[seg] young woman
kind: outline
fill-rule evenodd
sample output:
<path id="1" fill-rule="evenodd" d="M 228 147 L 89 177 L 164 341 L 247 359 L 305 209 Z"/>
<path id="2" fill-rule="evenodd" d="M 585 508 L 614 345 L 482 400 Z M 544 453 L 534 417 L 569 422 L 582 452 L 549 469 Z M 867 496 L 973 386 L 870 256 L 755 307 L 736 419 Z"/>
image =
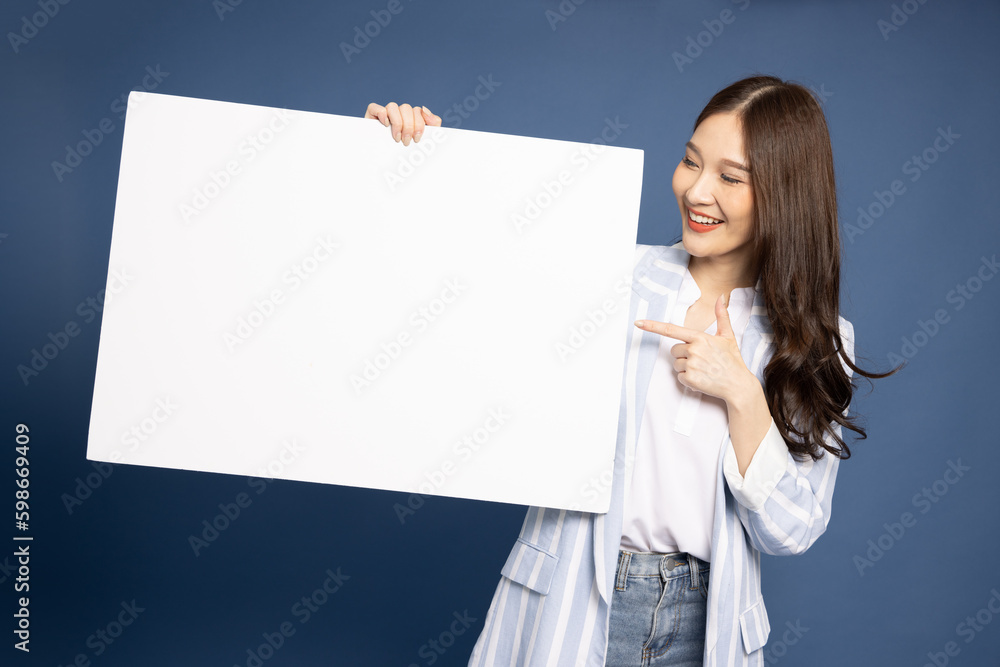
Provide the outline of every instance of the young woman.
<path id="1" fill-rule="evenodd" d="M 480 666 L 763 666 L 769 624 L 760 589 L 760 553 L 784 555 L 803 553 L 827 529 L 838 462 L 850 455 L 841 427 L 866 435 L 847 413 L 853 393 L 852 372 L 874 379 L 890 374 L 867 373 L 854 364 L 852 325 L 839 315 L 840 248 L 832 150 L 823 111 L 811 93 L 802 86 L 766 75 L 738 81 L 717 93 L 700 114 L 672 179 L 682 224 L 681 242 L 670 246 L 637 246 L 630 307 L 635 326 L 628 334 L 619 429 L 610 510 L 605 515 L 531 507 L 506 565 L 469 664 Z M 389 126 L 396 141 L 419 141 L 425 125 L 440 125 L 441 119 L 422 107 L 370 104 L 365 115 Z"/>

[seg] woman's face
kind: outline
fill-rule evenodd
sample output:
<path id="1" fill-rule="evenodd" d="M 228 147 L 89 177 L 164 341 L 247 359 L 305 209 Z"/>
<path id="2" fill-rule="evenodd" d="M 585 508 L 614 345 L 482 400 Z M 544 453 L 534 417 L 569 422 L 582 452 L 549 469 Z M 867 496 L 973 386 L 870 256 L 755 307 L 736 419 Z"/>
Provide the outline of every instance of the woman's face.
<path id="1" fill-rule="evenodd" d="M 751 259 L 751 250 L 753 193 L 750 185 L 740 123 L 734 113 L 729 112 L 710 115 L 698 127 L 687 144 L 684 157 L 675 171 L 672 183 L 683 221 L 682 243 L 691 256 L 720 258 L 748 265 Z"/>

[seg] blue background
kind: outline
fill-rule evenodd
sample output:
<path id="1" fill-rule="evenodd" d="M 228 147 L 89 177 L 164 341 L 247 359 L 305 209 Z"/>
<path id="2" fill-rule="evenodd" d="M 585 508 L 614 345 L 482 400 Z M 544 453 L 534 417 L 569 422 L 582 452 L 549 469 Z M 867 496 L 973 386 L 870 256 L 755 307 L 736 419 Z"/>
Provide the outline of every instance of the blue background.
<path id="1" fill-rule="evenodd" d="M 793 665 L 924 665 L 936 654 L 937 664 L 995 665 L 1000 655 L 1000 621 L 986 606 L 1000 604 L 996 410 L 999 279 L 976 283 L 977 270 L 1000 250 L 996 159 L 1000 12 L 996 4 L 934 0 L 897 3 L 899 29 L 883 34 L 878 22 L 893 20 L 890 2 L 564 2 L 557 22 L 558 3 L 402 1 L 402 10 L 348 61 L 341 48 L 388 2 L 339 2 L 71 1 L 59 8 L 36 32 L 23 25 L 41 10 L 37 0 L 7 0 L 0 11 L 0 87 L 2 358 L 0 362 L 0 463 L 5 517 L 0 562 L 2 664 L 69 665 L 81 654 L 94 665 L 248 665 L 249 655 L 287 620 L 296 630 L 263 665 L 460 665 L 466 662 L 523 516 L 518 506 L 431 497 L 401 525 L 393 508 L 406 494 L 278 481 L 255 490 L 246 478 L 118 465 L 80 505 L 63 502 L 95 468 L 84 458 L 101 319 L 84 322 L 76 307 L 105 288 L 123 125 L 114 102 L 159 68 L 155 92 L 346 115 L 361 115 L 369 101 L 423 103 L 441 115 L 474 93 L 481 75 L 501 84 L 464 119 L 452 112 L 448 125 L 484 131 L 590 142 L 610 118 L 629 125 L 615 143 L 646 151 L 639 242 L 664 245 L 678 238 L 680 220 L 669 182 L 697 113 L 717 88 L 756 71 L 791 78 L 823 92 L 836 158 L 844 252 L 843 314 L 856 325 L 858 359 L 866 368 L 889 369 L 891 353 L 915 352 L 899 374 L 860 389 L 851 408 L 866 418 L 869 439 L 853 444 L 854 457 L 840 466 L 830 530 L 809 552 L 797 558 L 763 558 L 765 594 L 772 625 L 768 662 Z M 31 427 L 31 656 L 13 650 L 13 510 L 14 426 L 22 421 Z M 253 502 L 197 557 L 187 539 L 243 491 Z M 37 376 L 24 380 L 17 369 L 71 320 L 82 329 Z M 75 169 L 58 177 L 51 166 L 107 117 L 114 127 Z M 350 578 L 304 624 L 292 607 L 338 569 Z M 915 181 L 905 165 L 949 129 L 957 137 Z M 132 601 L 144 610 L 110 645 L 91 638 Z M 856 228 L 859 208 L 870 209 L 896 179 L 906 187 L 867 229 Z M 447 632 L 456 612 L 477 620 L 441 654 L 427 644 Z M 930 336 L 918 334 L 940 308 L 948 318 Z M 904 530 L 893 526 L 906 511 L 914 518 Z M 730 24 L 713 23 L 726 8 L 734 14 Z M 948 473 L 949 461 L 967 467 L 960 477 Z M 948 295 L 968 283 L 970 299 Z M 674 53 L 696 55 L 679 67 Z"/>

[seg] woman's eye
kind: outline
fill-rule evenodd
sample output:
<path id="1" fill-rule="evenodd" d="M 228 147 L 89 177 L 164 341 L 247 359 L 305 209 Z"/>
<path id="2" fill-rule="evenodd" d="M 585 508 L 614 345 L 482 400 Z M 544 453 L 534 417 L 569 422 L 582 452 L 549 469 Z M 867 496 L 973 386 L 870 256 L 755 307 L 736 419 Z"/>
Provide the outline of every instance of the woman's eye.
<path id="1" fill-rule="evenodd" d="M 721 178 L 726 182 L 732 184 L 738 184 L 743 182 L 737 179 L 736 179 L 722 173 Z"/>
<path id="2" fill-rule="evenodd" d="M 697 167 L 697 164 L 692 160 L 688 157 L 686 156 L 682 159 L 682 163 L 690 167 Z"/>

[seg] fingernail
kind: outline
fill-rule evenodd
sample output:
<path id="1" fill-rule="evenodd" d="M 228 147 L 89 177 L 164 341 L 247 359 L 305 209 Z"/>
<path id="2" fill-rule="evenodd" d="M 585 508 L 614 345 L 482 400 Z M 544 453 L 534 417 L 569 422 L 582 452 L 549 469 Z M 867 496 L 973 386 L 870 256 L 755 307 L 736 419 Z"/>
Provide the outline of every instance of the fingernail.
<path id="1" fill-rule="evenodd" d="M 637 320 L 634 322 L 635 326 L 642 328 L 645 324 L 645 321 L 643 320 Z"/>
<path id="2" fill-rule="evenodd" d="M 413 141 L 415 142 L 419 142 L 422 136 L 422 132 L 416 132 L 413 136 Z"/>

